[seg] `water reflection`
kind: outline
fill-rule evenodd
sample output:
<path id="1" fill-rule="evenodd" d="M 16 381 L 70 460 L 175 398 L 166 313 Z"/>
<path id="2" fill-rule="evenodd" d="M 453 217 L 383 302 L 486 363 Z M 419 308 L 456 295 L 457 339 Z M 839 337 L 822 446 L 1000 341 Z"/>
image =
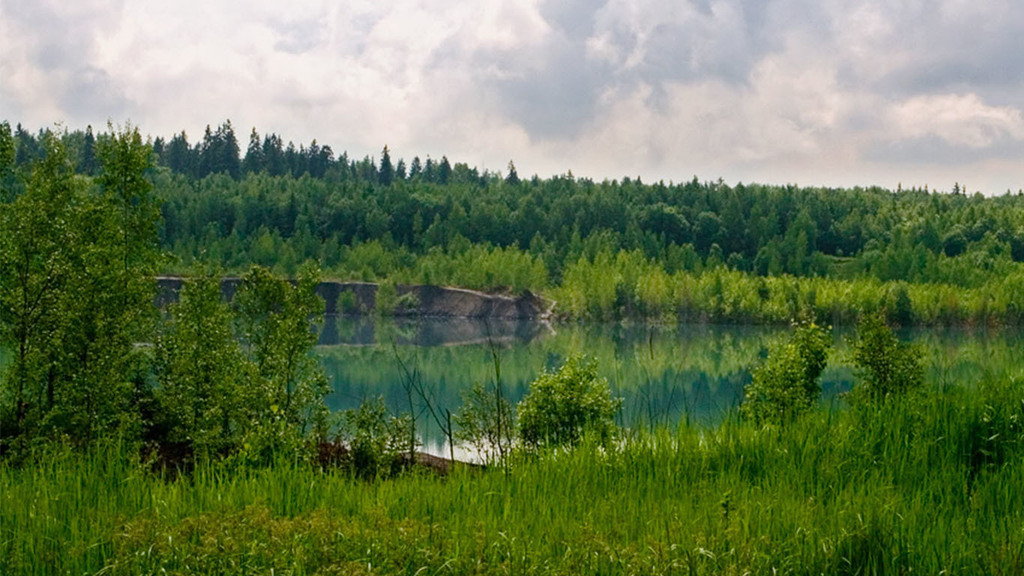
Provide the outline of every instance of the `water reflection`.
<path id="1" fill-rule="evenodd" d="M 405 385 L 412 376 L 422 383 L 440 412 L 457 410 L 464 392 L 476 382 L 494 383 L 497 368 L 506 398 L 516 403 L 526 392 L 530 382 L 544 370 L 557 368 L 570 354 L 587 354 L 598 359 L 599 373 L 607 378 L 615 394 L 623 398 L 620 422 L 626 426 L 673 425 L 684 419 L 702 423 L 715 422 L 726 416 L 741 401 L 743 388 L 751 379 L 751 366 L 766 354 L 769 346 L 788 332 L 784 328 L 741 326 L 550 325 L 536 322 L 438 319 L 378 320 L 372 318 L 328 317 L 318 349 L 335 389 L 327 401 L 334 410 L 357 407 L 364 398 L 381 395 L 392 410 L 407 411 L 410 403 Z M 1024 348 L 1022 331 L 974 332 L 959 330 L 920 330 L 900 335 L 925 348 L 928 385 L 972 384 L 985 377 L 1024 376 L 1024 360 L 1019 352 Z M 831 402 L 854 384 L 848 342 L 853 330 L 836 331 L 835 346 L 822 379 L 823 403 Z M 429 418 L 421 400 L 412 400 L 424 443 L 441 446 L 441 434 Z"/>
<path id="2" fill-rule="evenodd" d="M 371 346 L 383 344 L 391 344 L 427 347 L 485 344 L 492 342 L 503 344 L 515 342 L 528 343 L 538 336 L 551 332 L 550 324 L 540 322 L 511 319 L 445 318 L 411 318 L 379 319 L 372 316 L 344 316 L 330 315 L 325 317 L 319 341 L 320 346 Z"/>

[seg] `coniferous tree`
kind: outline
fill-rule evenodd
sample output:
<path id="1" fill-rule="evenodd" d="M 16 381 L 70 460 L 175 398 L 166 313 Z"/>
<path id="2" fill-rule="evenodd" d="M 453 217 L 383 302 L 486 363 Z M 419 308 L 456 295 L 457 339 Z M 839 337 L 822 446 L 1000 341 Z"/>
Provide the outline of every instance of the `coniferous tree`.
<path id="1" fill-rule="evenodd" d="M 311 149 L 315 146 L 317 151 L 311 152 L 310 159 L 310 171 L 312 177 L 319 178 L 323 178 L 334 162 L 334 154 L 332 149 L 329 145 L 317 146 L 315 139 L 311 145 Z"/>
<path id="2" fill-rule="evenodd" d="M 450 182 L 452 173 L 452 168 L 446 156 L 443 156 L 438 168 L 437 175 L 437 182 L 443 185 L 447 185 Z"/>
<path id="3" fill-rule="evenodd" d="M 201 178 L 205 177 L 215 172 L 216 158 L 215 160 L 217 145 L 214 135 L 209 124 L 207 125 L 204 132 L 203 140 L 197 145 L 198 149 L 198 171 L 197 176 Z"/>
<path id="4" fill-rule="evenodd" d="M 384 186 L 389 186 L 392 184 L 395 175 L 388 148 L 385 144 L 381 154 L 381 160 L 378 175 L 378 182 Z"/>
<path id="5" fill-rule="evenodd" d="M 308 171 L 308 158 L 304 146 L 297 148 L 293 142 L 289 141 L 284 153 L 284 158 L 287 172 L 294 178 L 300 177 Z"/>
<path id="6" fill-rule="evenodd" d="M 514 164 L 511 159 L 508 164 L 508 173 L 505 179 L 506 184 L 515 185 L 519 184 L 520 180 L 518 175 Z"/>
<path id="7" fill-rule="evenodd" d="M 153 141 L 152 147 L 154 155 L 158 163 L 162 164 L 162 159 L 165 151 L 166 143 L 165 139 L 161 136 L 157 136 Z"/>
<path id="8" fill-rule="evenodd" d="M 175 135 L 166 146 L 165 154 L 163 158 L 164 164 L 174 172 L 188 176 L 195 176 L 195 166 L 193 150 L 189 144 L 186 132 L 182 131 L 181 133 Z"/>
<path id="9" fill-rule="evenodd" d="M 77 168 L 77 172 L 88 175 L 94 175 L 98 167 L 95 154 L 95 145 L 96 141 L 90 124 L 86 129 L 83 143 Z"/>
<path id="10" fill-rule="evenodd" d="M 204 177 L 211 174 L 224 173 L 236 179 L 239 175 L 241 170 L 239 155 L 239 146 L 230 121 L 226 121 L 213 132 L 208 124 L 205 130 L 203 140 L 200 146 L 199 159 L 199 177 Z"/>
<path id="11" fill-rule="evenodd" d="M 259 135 L 253 126 L 250 136 L 250 138 L 245 157 L 243 161 L 243 171 L 247 174 L 260 173 L 264 168 L 264 161 L 263 150 Z"/>
<path id="12" fill-rule="evenodd" d="M 421 172 L 423 180 L 430 183 L 437 183 L 437 165 L 428 155 Z"/>
<path id="13" fill-rule="evenodd" d="M 305 150 L 305 160 L 307 169 L 310 175 L 314 178 L 321 178 L 325 175 L 330 163 L 330 157 L 332 154 L 330 147 L 321 147 L 316 139 L 312 139 L 309 147 Z"/>
<path id="14" fill-rule="evenodd" d="M 279 176 L 284 175 L 288 168 L 285 157 L 282 140 L 277 134 L 269 134 L 264 137 L 263 144 L 263 155 L 264 166 L 270 176 Z"/>
<path id="15" fill-rule="evenodd" d="M 224 172 L 236 179 L 240 176 L 241 170 L 240 149 L 239 144 L 230 120 L 226 120 L 217 131 L 218 143 L 217 165 L 216 167 L 218 172 Z"/>
<path id="16" fill-rule="evenodd" d="M 16 143 L 16 164 L 19 166 L 26 166 L 32 162 L 43 157 L 44 153 L 39 141 L 19 123 L 15 130 L 14 136 Z"/>
<path id="17" fill-rule="evenodd" d="M 422 172 L 422 163 L 419 156 L 415 156 L 412 161 L 410 165 L 408 178 L 412 180 L 416 179 Z"/>

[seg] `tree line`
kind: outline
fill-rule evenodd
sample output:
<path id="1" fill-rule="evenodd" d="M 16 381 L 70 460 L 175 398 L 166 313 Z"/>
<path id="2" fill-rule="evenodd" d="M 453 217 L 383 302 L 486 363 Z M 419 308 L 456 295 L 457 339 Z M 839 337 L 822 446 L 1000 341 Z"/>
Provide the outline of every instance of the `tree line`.
<path id="1" fill-rule="evenodd" d="M 1011 322 L 1022 313 L 1010 291 L 1024 276 L 1024 196 L 1020 191 L 996 197 L 966 194 L 958 182 L 949 193 L 931 190 L 864 188 L 840 189 L 699 181 L 644 183 L 639 177 L 597 182 L 567 174 L 546 178 L 520 178 L 511 162 L 505 175 L 447 161 L 395 159 L 386 145 L 378 157 L 355 160 L 316 142 L 283 145 L 280 135 L 253 132 L 243 154 L 230 122 L 225 122 L 192 145 L 184 133 L 152 140 L 153 166 L 148 173 L 161 210 L 159 244 L 176 257 L 163 270 L 185 271 L 196 261 L 212 262 L 239 273 L 255 263 L 292 276 L 306 260 L 319 262 L 327 275 L 341 278 L 451 284 L 488 290 L 539 291 L 566 289 L 585 269 L 604 266 L 605 279 L 618 279 L 612 305 L 594 299 L 583 304 L 592 312 L 567 311 L 568 316 L 612 317 L 680 310 L 679 301 L 693 301 L 693 295 L 651 296 L 685 289 L 681 280 L 660 288 L 646 276 L 703 278 L 712 270 L 735 271 L 758 287 L 777 285 L 773 278 L 829 279 L 859 286 L 896 282 L 934 286 L 929 294 L 956 293 L 917 315 L 935 322 L 944 314 L 955 324 L 957 317 L 992 316 L 990 303 L 969 304 L 978 314 L 960 309 L 979 292 L 992 294 L 994 301 L 1009 303 L 993 314 L 999 322 L 1008 314 Z M 79 175 L 96 173 L 96 144 L 109 136 L 88 130 L 59 133 Z M 11 138 L 15 152 L 14 170 L 22 170 L 40 155 L 38 138 L 18 126 Z M 608 268 L 625 252 L 647 275 L 635 281 L 628 272 Z M 748 320 L 766 316 L 725 314 L 725 319 Z M 948 314 L 935 311 L 943 306 L 957 308 Z M 801 283 L 803 290 L 818 280 Z"/>

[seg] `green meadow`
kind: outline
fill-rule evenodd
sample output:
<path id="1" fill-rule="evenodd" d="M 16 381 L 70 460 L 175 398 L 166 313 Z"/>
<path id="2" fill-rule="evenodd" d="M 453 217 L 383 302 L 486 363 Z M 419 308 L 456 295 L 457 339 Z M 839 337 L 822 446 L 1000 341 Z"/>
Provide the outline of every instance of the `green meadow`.
<path id="1" fill-rule="evenodd" d="M 1020 574 L 1024 567 L 1024 382 L 1018 379 L 976 381 L 969 387 L 931 385 L 908 397 L 870 409 L 817 409 L 784 428 L 757 427 L 730 417 L 711 427 L 689 425 L 630 431 L 611 448 L 592 445 L 519 457 L 489 469 L 456 469 L 446 477 L 417 472 L 370 481 L 283 460 L 261 469 L 235 469 L 221 463 L 198 467 L 192 475 L 164 476 L 145 471 L 131 448 L 109 442 L 84 453 L 53 453 L 38 465 L 22 468 L 0 467 L 3 521 L 0 525 L 0 570 L 5 574 L 365 574 Z"/>

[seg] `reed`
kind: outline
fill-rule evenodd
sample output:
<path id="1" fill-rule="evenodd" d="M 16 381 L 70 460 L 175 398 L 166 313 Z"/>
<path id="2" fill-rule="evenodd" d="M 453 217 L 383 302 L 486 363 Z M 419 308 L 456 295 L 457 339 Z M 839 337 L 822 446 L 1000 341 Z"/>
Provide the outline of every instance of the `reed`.
<path id="1" fill-rule="evenodd" d="M 731 416 L 710 427 L 687 424 L 633 430 L 612 447 L 585 442 L 575 449 L 514 457 L 507 469 L 457 470 L 445 478 L 415 471 L 392 479 L 367 481 L 282 460 L 266 468 L 238 468 L 223 464 L 200 466 L 190 475 L 158 476 L 139 463 L 131 446 L 109 442 L 86 454 L 54 452 L 23 468 L 0 467 L 0 571 L 4 574 L 292 573 L 619 574 L 877 574 L 920 573 L 1019 574 L 1024 572 L 1024 380 L 1008 378 L 985 381 L 967 388 L 935 385 L 904 399 L 867 408 L 845 408 L 835 403 L 811 412 L 784 427 L 757 427 Z"/>

